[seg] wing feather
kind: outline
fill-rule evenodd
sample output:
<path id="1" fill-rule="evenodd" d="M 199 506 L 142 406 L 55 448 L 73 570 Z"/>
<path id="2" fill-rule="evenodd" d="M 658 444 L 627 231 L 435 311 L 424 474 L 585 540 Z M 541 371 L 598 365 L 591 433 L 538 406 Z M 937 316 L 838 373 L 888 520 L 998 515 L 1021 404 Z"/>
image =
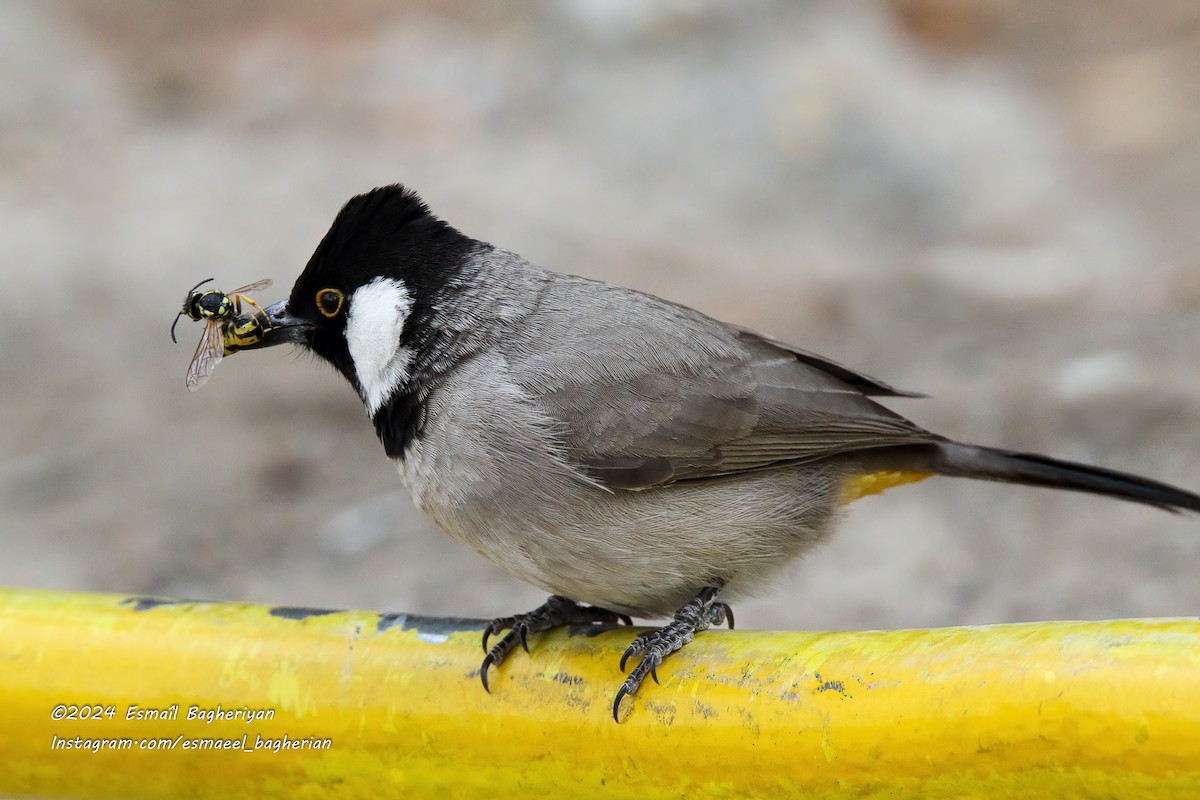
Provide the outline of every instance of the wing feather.
<path id="1" fill-rule="evenodd" d="M 901 395 L 905 393 L 829 361 L 654 297 L 580 279 L 553 276 L 536 306 L 503 346 L 514 379 L 556 424 L 566 459 L 610 489 L 642 490 L 676 482 L 709 479 L 794 463 L 815 461 L 855 451 L 938 440 L 936 436 L 871 400 L 867 395 Z M 588 315 L 577 310 L 589 306 Z"/>

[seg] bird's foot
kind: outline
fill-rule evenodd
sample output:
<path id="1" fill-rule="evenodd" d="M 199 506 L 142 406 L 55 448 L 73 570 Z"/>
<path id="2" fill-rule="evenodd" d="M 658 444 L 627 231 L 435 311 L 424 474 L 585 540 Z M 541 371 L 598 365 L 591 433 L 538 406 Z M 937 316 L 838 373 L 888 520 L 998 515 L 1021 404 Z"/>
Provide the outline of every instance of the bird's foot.
<path id="1" fill-rule="evenodd" d="M 486 654 L 480 670 L 480 676 L 485 690 L 490 691 L 488 683 L 488 672 L 491 665 L 499 666 L 518 644 L 528 653 L 527 635 L 570 625 L 603 624 L 618 624 L 632 625 L 632 620 L 629 616 L 598 607 L 581 604 L 560 595 L 552 595 L 544 604 L 531 612 L 493 619 L 484 630 L 482 644 Z M 488 646 L 489 638 L 505 630 L 509 631 L 489 650 Z"/>
<path id="2" fill-rule="evenodd" d="M 734 628 L 734 620 L 731 608 L 726 603 L 715 600 L 720 589 L 706 586 L 695 598 L 684 605 L 675 615 L 672 621 L 659 629 L 640 634 L 623 654 L 620 663 L 620 669 L 624 672 L 627 660 L 632 656 L 640 654 L 640 659 L 617 693 L 613 705 L 613 719 L 619 722 L 618 710 L 622 699 L 627 695 L 635 694 L 648 674 L 658 683 L 656 669 L 668 655 L 680 649 L 694 638 L 695 634 L 715 625 L 728 624 L 730 628 Z"/>

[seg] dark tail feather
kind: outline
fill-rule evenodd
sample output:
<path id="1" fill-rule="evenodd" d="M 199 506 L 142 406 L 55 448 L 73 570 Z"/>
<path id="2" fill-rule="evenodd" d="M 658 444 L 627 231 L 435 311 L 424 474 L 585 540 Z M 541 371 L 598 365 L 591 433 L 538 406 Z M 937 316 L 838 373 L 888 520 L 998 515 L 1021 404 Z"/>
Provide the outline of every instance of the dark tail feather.
<path id="1" fill-rule="evenodd" d="M 917 460 L 924 460 L 924 468 L 940 474 L 1064 489 L 1110 496 L 1154 506 L 1171 511 L 1182 509 L 1200 512 L 1200 496 L 1170 485 L 1128 473 L 1032 454 L 951 442 L 922 448 Z"/>

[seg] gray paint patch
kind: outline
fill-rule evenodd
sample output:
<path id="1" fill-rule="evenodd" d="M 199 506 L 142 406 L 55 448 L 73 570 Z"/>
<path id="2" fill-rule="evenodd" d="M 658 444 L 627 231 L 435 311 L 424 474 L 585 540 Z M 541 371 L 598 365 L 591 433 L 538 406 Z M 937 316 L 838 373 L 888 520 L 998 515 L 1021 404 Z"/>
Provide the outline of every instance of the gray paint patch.
<path id="1" fill-rule="evenodd" d="M 120 605 L 128 606 L 132 606 L 134 611 L 145 611 L 164 606 L 187 605 L 206 603 L 210 603 L 212 601 L 202 601 L 174 598 L 165 598 L 146 596 L 131 596 L 120 601 Z"/>
<path id="2" fill-rule="evenodd" d="M 305 619 L 339 613 L 335 610 L 319 609 L 304 607 L 278 606 L 268 610 L 269 615 L 280 618 L 300 621 Z"/>

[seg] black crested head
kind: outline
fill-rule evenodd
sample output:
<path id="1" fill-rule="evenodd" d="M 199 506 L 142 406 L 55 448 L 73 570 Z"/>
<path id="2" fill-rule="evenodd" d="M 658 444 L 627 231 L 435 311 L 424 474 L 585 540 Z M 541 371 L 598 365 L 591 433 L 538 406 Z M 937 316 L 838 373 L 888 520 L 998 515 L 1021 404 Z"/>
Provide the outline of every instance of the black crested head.
<path id="1" fill-rule="evenodd" d="M 316 354 L 336 367 L 353 385 L 366 405 L 389 456 L 398 457 L 419 430 L 423 410 L 422 371 L 442 334 L 434 318 L 440 301 L 474 249 L 483 244 L 466 236 L 432 214 L 416 193 L 399 184 L 378 188 L 350 199 L 342 208 L 294 284 L 287 303 L 289 314 L 311 324 L 305 344 Z M 383 324 L 367 310 L 379 302 L 379 284 L 389 287 L 389 323 Z M 366 374 L 358 374 L 347 335 L 349 323 L 368 363 Z M 401 370 L 370 371 L 392 351 L 408 361 Z M 355 317 L 356 291 L 370 287 L 358 296 L 362 320 Z"/>
<path id="2" fill-rule="evenodd" d="M 294 284 L 287 303 L 290 313 L 315 325 L 307 346 L 334 366 L 361 391 L 344 335 L 350 302 L 356 290 L 382 277 L 400 282 L 410 297 L 412 305 L 399 346 L 418 347 L 437 298 L 462 265 L 468 253 L 477 243 L 434 215 L 415 192 L 397 183 L 354 196 L 344 205 Z"/>

